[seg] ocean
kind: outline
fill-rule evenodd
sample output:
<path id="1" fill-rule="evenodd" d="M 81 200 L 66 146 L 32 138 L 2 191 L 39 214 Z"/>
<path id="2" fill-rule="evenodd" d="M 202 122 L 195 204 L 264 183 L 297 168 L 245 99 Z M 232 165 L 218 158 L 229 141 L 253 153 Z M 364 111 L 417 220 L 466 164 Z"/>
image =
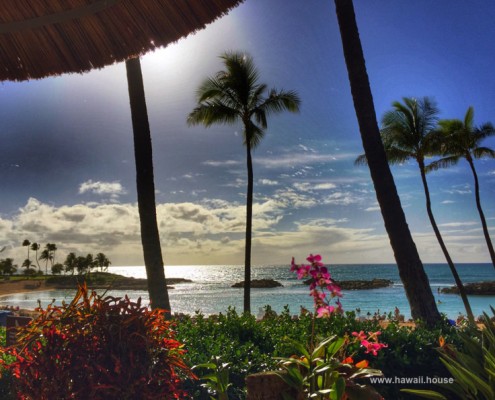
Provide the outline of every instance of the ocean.
<path id="1" fill-rule="evenodd" d="M 190 314 L 200 312 L 206 315 L 225 312 L 229 306 L 242 312 L 243 296 L 243 289 L 231 288 L 232 284 L 243 280 L 244 266 L 230 265 L 197 265 L 193 266 L 166 266 L 166 277 L 189 279 L 193 282 L 177 284 L 169 291 L 172 311 Z M 370 280 L 374 278 L 381 278 L 393 281 L 393 285 L 386 288 L 367 290 L 343 291 L 342 306 L 345 311 L 361 310 L 359 315 L 364 316 L 393 312 L 396 306 L 406 318 L 410 318 L 410 310 L 396 265 L 355 264 L 349 265 L 328 266 L 333 278 L 337 280 Z M 252 289 L 251 298 L 251 309 L 254 314 L 259 315 L 267 304 L 278 313 L 287 305 L 293 314 L 298 314 L 302 306 L 312 311 L 313 306 L 308 287 L 296 278 L 287 265 L 267 265 L 252 267 L 252 279 L 272 278 L 280 282 L 282 287 L 266 289 Z M 450 318 L 456 318 L 461 314 L 465 314 L 462 302 L 458 295 L 438 293 L 439 288 L 453 286 L 454 282 L 447 264 L 424 264 L 440 312 L 445 314 Z M 36 308 L 39 300 L 44 307 L 54 300 L 56 304 L 70 300 L 75 291 L 67 290 L 52 290 L 49 291 L 0 296 L 0 305 L 17 305 L 22 308 Z M 457 264 L 458 271 L 464 283 L 483 281 L 495 281 L 495 270 L 491 264 Z M 490 305 L 495 307 L 495 296 L 468 296 L 475 316 L 481 315 L 483 311 L 490 312 Z M 111 266 L 109 272 L 137 278 L 146 278 L 145 269 L 141 266 Z M 147 303 L 149 294 L 145 291 L 127 291 L 127 295 L 134 300 L 140 297 Z M 125 296 L 125 291 L 112 291 L 107 293 L 116 296 Z"/>

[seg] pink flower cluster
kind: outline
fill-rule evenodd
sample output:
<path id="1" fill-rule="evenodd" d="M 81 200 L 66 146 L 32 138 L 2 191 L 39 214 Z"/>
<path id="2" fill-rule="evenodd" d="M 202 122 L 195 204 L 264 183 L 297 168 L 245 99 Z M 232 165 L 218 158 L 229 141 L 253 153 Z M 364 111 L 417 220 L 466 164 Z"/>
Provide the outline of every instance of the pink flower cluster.
<path id="1" fill-rule="evenodd" d="M 338 298 L 336 302 L 336 306 L 330 305 L 330 303 L 327 299 L 327 294 L 329 294 L 331 300 L 335 297 L 342 297 L 341 289 L 332 279 L 330 274 L 325 266 L 321 261 L 322 259 L 320 255 L 314 255 L 310 254 L 307 260 L 311 265 L 296 265 L 293 257 L 291 263 L 291 271 L 297 273 L 298 279 L 311 278 L 310 288 L 310 294 L 313 298 L 318 318 L 328 317 L 335 312 L 342 312 L 342 306 Z"/>
<path id="2" fill-rule="evenodd" d="M 377 355 L 378 351 L 389 346 L 383 343 L 379 343 L 378 337 L 381 333 L 380 331 L 374 332 L 368 332 L 368 336 L 362 331 L 358 332 L 352 332 L 352 334 L 356 339 L 360 341 L 361 346 L 366 348 L 365 354 L 371 354 L 375 356 Z"/>

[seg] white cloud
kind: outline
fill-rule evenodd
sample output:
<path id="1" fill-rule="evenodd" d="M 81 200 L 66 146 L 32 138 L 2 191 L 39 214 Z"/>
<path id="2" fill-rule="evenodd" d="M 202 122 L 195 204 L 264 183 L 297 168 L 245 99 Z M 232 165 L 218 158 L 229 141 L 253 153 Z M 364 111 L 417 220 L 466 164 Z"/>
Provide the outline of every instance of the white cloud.
<path id="1" fill-rule="evenodd" d="M 470 221 L 466 222 L 453 222 L 440 224 L 437 226 L 442 227 L 457 227 L 474 226 L 480 224 L 477 222 L 473 221 Z"/>
<path id="2" fill-rule="evenodd" d="M 232 166 L 236 166 L 241 164 L 241 162 L 236 160 L 229 160 L 219 161 L 211 160 L 207 160 L 202 163 L 203 165 L 215 167 Z"/>
<path id="3" fill-rule="evenodd" d="M 90 193 L 99 195 L 104 196 L 108 195 L 113 198 L 116 198 L 121 195 L 126 193 L 122 185 L 118 181 L 110 182 L 95 181 L 94 183 L 91 179 L 87 181 L 80 184 L 79 189 L 79 194 Z"/>
<path id="4" fill-rule="evenodd" d="M 274 186 L 279 185 L 279 182 L 275 180 L 265 179 L 260 179 L 259 178 L 258 183 L 264 186 Z"/>
<path id="5" fill-rule="evenodd" d="M 442 204 L 454 204 L 455 202 L 456 201 L 449 200 L 445 200 L 440 203 Z"/>
<path id="6" fill-rule="evenodd" d="M 262 157 L 257 157 L 253 160 L 255 164 L 260 165 L 266 168 L 290 168 L 298 166 L 316 164 L 335 162 L 341 160 L 354 158 L 355 154 L 346 153 L 340 154 L 319 154 L 308 152 L 301 153 L 299 152 L 289 154 L 285 154 L 280 156 Z"/>
<path id="7" fill-rule="evenodd" d="M 334 189 L 338 186 L 332 183 L 317 183 L 301 182 L 297 182 L 293 184 L 293 187 L 300 191 L 307 192 L 322 190 L 327 190 Z"/>

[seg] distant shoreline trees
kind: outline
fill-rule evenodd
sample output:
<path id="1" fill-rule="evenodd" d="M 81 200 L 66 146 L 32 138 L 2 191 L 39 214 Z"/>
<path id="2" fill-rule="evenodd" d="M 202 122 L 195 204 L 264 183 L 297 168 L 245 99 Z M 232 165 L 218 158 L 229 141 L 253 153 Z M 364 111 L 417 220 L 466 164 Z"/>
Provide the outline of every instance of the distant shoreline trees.
<path id="1" fill-rule="evenodd" d="M 92 269 L 97 269 L 101 272 L 107 271 L 111 263 L 107 256 L 101 252 L 97 253 L 95 257 L 90 252 L 85 256 L 78 256 L 74 253 L 70 252 L 63 263 L 55 263 L 55 253 L 57 250 L 57 245 L 53 243 L 47 243 L 44 249 L 38 258 L 37 253 L 41 246 L 35 242 L 31 242 L 26 238 L 22 243 L 22 247 L 27 247 L 27 257 L 21 265 L 24 269 L 23 274 L 27 276 L 37 275 L 42 275 L 43 273 L 40 268 L 39 263 L 40 260 L 45 261 L 45 275 L 48 275 L 48 264 L 51 263 L 51 274 L 56 275 L 63 273 L 66 274 L 71 273 L 73 276 L 76 271 L 80 275 L 90 273 Z M 0 275 L 11 275 L 17 272 L 17 265 L 14 265 L 11 257 L 6 259 L 0 259 Z M 36 252 L 36 265 L 30 260 L 30 249 Z M 36 270 L 36 266 L 39 268 Z"/>

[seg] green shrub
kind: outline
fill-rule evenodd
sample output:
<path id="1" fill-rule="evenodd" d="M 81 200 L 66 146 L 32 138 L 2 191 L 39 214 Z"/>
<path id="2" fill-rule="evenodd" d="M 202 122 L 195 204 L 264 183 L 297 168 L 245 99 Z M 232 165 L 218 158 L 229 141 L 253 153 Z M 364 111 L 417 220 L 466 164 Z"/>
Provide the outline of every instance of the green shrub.
<path id="1" fill-rule="evenodd" d="M 312 315 L 307 313 L 294 318 L 287 307 L 280 315 L 275 316 L 268 307 L 266 317 L 258 322 L 252 315 L 238 314 L 231 308 L 224 314 L 207 317 L 197 313 L 194 317 L 184 316 L 177 320 L 177 339 L 183 343 L 187 351 L 185 359 L 189 366 L 206 363 L 214 356 L 220 356 L 223 362 L 230 363 L 230 378 L 233 385 L 229 389 L 230 399 L 244 399 L 245 379 L 248 374 L 278 369 L 273 357 L 289 357 L 298 353 L 298 349 L 293 346 L 290 340 L 284 340 L 284 337 L 300 342 L 308 348 L 312 330 Z M 330 318 L 316 319 L 314 329 L 317 334 L 317 341 L 333 335 L 341 337 L 355 331 L 373 332 L 381 330 L 380 340 L 388 345 L 378 356 L 370 359 L 370 368 L 380 369 L 386 377 L 411 377 L 424 376 L 427 372 L 429 376 L 448 376 L 448 372 L 433 350 L 438 344 L 438 337 L 443 336 L 448 343 L 460 344 L 458 331 L 445 323 L 432 331 L 419 325 L 414 329 L 391 323 L 385 328 L 381 328 L 379 322 L 375 320 L 358 321 L 354 312 L 348 312 L 343 315 L 334 315 Z M 406 386 L 382 384 L 374 386 L 387 399 L 405 399 L 411 396 L 400 393 L 400 389 Z M 188 382 L 197 399 L 209 399 L 208 395 L 198 382 Z M 363 350 L 356 355 L 356 360 L 362 360 Z"/>
<path id="2" fill-rule="evenodd" d="M 485 312 L 482 321 L 485 329 L 471 328 L 467 331 L 459 333 L 463 348 L 460 349 L 453 345 L 445 342 L 444 337 L 441 338 L 439 352 L 441 361 L 449 371 L 454 380 L 452 384 L 441 385 L 448 393 L 447 398 L 434 391 L 410 390 L 403 390 L 426 398 L 446 399 L 495 400 L 495 319 L 491 320 Z M 491 311 L 495 315 L 495 310 L 492 306 Z"/>
<path id="3" fill-rule="evenodd" d="M 165 320 L 163 311 L 152 311 L 126 298 L 101 297 L 94 292 L 90 294 L 84 285 L 70 304 L 60 307 L 52 306 L 40 311 L 39 317 L 21 330 L 18 336 L 18 347 L 0 348 L 0 362 L 13 376 L 14 390 L 19 399 L 31 400 L 73 399 L 172 399 L 187 398 L 180 383 L 186 376 L 191 377 L 192 373 L 182 360 L 183 354 L 180 343 L 175 340 L 170 322 Z M 15 357 L 15 361 L 9 362 L 1 358 L 9 355 Z"/>

